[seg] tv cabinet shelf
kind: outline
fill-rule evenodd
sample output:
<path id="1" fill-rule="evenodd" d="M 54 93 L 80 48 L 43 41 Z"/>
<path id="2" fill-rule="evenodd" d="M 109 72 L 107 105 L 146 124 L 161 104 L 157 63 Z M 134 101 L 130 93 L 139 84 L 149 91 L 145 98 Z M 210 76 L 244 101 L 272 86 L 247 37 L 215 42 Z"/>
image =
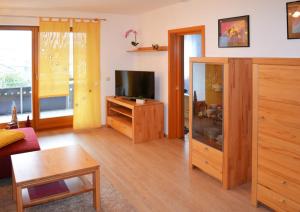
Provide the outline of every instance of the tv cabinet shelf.
<path id="1" fill-rule="evenodd" d="M 127 100 L 121 97 L 107 97 L 106 100 L 107 112 L 107 116 L 106 121 L 107 127 L 111 127 L 127 136 L 132 139 L 133 143 L 139 143 L 162 138 L 164 135 L 164 112 L 163 103 L 153 100 L 147 100 L 145 104 L 142 105 L 138 104 L 134 101 Z"/>
<path id="2" fill-rule="evenodd" d="M 111 110 L 117 113 L 121 114 L 130 118 L 132 118 L 132 110 L 124 107 L 122 106 L 113 106 L 109 108 L 111 109 L 109 110 Z"/>

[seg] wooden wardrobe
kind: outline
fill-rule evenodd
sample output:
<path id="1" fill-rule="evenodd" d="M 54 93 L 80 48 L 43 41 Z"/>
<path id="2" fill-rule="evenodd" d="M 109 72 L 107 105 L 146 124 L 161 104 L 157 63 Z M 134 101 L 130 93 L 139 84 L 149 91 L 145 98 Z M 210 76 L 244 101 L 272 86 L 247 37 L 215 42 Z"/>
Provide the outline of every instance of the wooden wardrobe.
<path id="1" fill-rule="evenodd" d="M 189 135 L 190 145 L 190 166 L 198 168 L 222 182 L 224 188 L 228 189 L 244 183 L 250 181 L 251 177 L 251 150 L 252 106 L 252 59 L 244 58 L 190 58 L 190 94 L 189 125 L 190 131 Z"/>
<path id="2" fill-rule="evenodd" d="M 255 206 L 258 201 L 278 211 L 300 211 L 300 59 L 279 59 L 261 58 L 259 59 L 253 59 L 253 124 L 252 149 L 253 153 L 252 158 L 252 201 Z"/>

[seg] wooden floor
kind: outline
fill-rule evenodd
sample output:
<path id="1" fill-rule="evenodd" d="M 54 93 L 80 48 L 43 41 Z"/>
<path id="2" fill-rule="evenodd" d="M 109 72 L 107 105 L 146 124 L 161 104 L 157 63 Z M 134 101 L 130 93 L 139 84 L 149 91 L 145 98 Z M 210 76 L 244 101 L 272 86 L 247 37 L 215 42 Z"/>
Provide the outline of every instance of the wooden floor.
<path id="1" fill-rule="evenodd" d="M 250 185 L 245 185 L 233 190 L 228 191 L 224 190 L 219 182 L 197 169 L 190 169 L 188 163 L 188 142 L 177 140 L 164 139 L 141 144 L 132 144 L 128 138 L 109 128 L 102 128 L 100 129 L 88 130 L 74 133 L 71 129 L 61 130 L 46 131 L 38 133 L 41 148 L 45 149 L 68 145 L 79 144 L 96 159 L 101 163 L 101 175 L 105 175 L 119 192 L 139 211 L 173 211 L 197 211 L 210 212 L 231 211 L 235 212 L 254 211 L 269 211 L 261 207 L 257 209 L 250 205 Z"/>

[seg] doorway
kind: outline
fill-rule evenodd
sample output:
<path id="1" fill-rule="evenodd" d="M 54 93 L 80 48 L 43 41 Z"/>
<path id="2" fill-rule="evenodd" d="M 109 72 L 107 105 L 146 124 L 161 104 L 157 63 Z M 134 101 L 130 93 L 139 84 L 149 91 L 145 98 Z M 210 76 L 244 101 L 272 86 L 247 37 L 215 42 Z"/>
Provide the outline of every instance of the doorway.
<path id="1" fill-rule="evenodd" d="M 169 30 L 169 61 L 168 84 L 168 98 L 169 102 L 168 115 L 168 138 L 177 138 L 181 139 L 185 137 L 183 136 L 188 133 L 188 118 L 189 108 L 188 104 L 189 96 L 189 57 L 198 57 L 205 56 L 205 26 L 194 26 L 196 27 L 181 28 L 179 29 Z"/>

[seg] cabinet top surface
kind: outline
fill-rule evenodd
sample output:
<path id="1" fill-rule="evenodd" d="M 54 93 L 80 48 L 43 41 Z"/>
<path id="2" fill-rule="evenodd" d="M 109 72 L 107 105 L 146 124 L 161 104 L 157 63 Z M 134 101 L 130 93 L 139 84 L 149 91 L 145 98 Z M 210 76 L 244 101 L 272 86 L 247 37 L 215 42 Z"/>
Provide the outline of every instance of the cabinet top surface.
<path id="1" fill-rule="evenodd" d="M 119 97 L 110 96 L 106 97 L 106 100 L 112 102 L 116 102 L 116 103 L 120 102 L 129 106 L 132 107 L 146 106 L 151 105 L 163 104 L 162 102 L 155 100 L 149 99 L 145 100 L 145 103 L 143 104 L 138 104 L 134 101 L 129 100 L 122 98 L 124 97 Z"/>
<path id="2" fill-rule="evenodd" d="M 197 63 L 206 63 L 221 64 L 228 64 L 228 58 L 214 57 L 191 57 L 190 60 L 190 62 Z"/>

